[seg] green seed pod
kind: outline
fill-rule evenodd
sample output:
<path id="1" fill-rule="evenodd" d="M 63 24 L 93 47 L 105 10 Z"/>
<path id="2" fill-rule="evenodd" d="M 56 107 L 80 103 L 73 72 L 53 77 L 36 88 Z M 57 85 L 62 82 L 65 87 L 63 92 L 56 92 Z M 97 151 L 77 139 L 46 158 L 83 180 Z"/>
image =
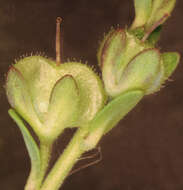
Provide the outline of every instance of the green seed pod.
<path id="1" fill-rule="evenodd" d="M 179 62 L 179 55 L 176 53 L 170 53 L 169 56 L 163 54 L 161 55 L 159 51 L 153 47 L 153 44 L 146 41 L 145 42 L 141 41 L 132 34 L 131 34 L 126 30 L 117 29 L 117 30 L 110 32 L 106 37 L 102 43 L 99 49 L 98 57 L 98 61 L 102 69 L 102 74 L 107 94 L 112 97 L 115 97 L 122 93 L 126 91 L 137 89 L 144 91 L 144 94 L 148 94 L 153 93 L 160 89 L 161 85 L 167 78 L 167 66 L 171 74 Z M 171 65 L 175 66 L 170 66 L 169 62 L 171 62 Z"/>
<path id="2" fill-rule="evenodd" d="M 80 63 L 73 62 L 57 65 L 54 61 L 38 56 L 30 56 L 32 57 L 27 57 L 19 61 L 11 67 L 7 76 L 6 87 L 6 92 L 11 105 L 33 128 L 37 135 L 41 138 L 50 139 L 54 139 L 67 127 L 77 127 L 85 125 L 85 123 L 89 122 L 94 116 L 103 106 L 105 102 L 105 95 L 103 90 L 102 83 L 97 75 L 89 68 L 87 66 Z"/>

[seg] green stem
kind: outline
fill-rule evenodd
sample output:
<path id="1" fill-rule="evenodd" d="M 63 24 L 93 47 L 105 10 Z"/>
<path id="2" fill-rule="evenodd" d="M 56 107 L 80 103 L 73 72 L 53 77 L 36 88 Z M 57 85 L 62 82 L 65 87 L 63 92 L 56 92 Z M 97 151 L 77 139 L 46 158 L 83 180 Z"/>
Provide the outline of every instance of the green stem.
<path id="1" fill-rule="evenodd" d="M 125 93 L 118 97 L 113 100 L 104 107 L 100 112 L 96 114 L 95 118 L 87 125 L 83 127 L 80 127 L 66 148 L 45 180 L 40 190 L 58 190 L 61 185 L 62 185 L 64 180 L 68 175 L 73 166 L 77 161 L 78 159 L 84 152 L 94 148 L 98 143 L 104 134 L 111 130 L 129 111 L 135 107 L 137 103 L 141 100 L 144 94 L 141 90 L 134 91 Z"/>
<path id="2" fill-rule="evenodd" d="M 41 168 L 39 177 L 38 182 L 38 187 L 40 187 L 43 180 L 45 176 L 47 169 L 49 165 L 50 158 L 52 149 L 52 143 L 41 142 L 40 145 L 40 152 L 41 164 Z"/>
<path id="3" fill-rule="evenodd" d="M 34 168 L 32 168 L 28 179 L 25 187 L 25 190 L 36 190 L 40 189 L 40 187 L 46 173 L 49 163 L 52 147 L 52 143 L 48 143 L 42 142 L 40 144 L 40 153 L 41 165 L 39 173 L 39 177 L 37 174 L 38 173 L 36 173 Z"/>
<path id="4" fill-rule="evenodd" d="M 37 173 L 33 170 L 35 169 L 31 169 L 28 179 L 25 186 L 24 190 L 37 190 L 38 186 L 37 179 Z"/>
<path id="5" fill-rule="evenodd" d="M 64 180 L 68 175 L 73 166 L 78 160 L 78 159 L 86 150 L 84 144 L 84 139 L 87 134 L 88 130 L 87 131 L 88 128 L 83 127 L 79 129 L 78 130 L 63 153 L 59 158 L 49 174 L 45 180 L 41 188 L 41 190 L 58 190 L 61 185 L 63 184 Z"/>

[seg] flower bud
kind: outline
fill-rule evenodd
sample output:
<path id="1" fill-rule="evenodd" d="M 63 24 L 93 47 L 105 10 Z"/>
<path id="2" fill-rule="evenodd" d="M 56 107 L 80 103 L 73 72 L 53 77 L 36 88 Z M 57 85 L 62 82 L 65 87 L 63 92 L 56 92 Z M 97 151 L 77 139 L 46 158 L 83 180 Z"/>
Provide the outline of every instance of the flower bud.
<path id="1" fill-rule="evenodd" d="M 172 10 L 173 11 L 176 1 L 177 0 L 134 0 L 135 12 L 135 18 L 133 23 L 131 27 L 131 29 L 133 29 L 141 27 L 145 27 L 146 31 L 155 26 L 157 27 L 165 22 L 171 14 Z"/>
<path id="2" fill-rule="evenodd" d="M 167 78 L 166 73 L 170 73 L 167 75 L 169 76 L 177 66 L 179 59 L 179 55 L 176 53 L 169 53 L 168 55 L 160 54 L 159 50 L 155 49 L 151 43 L 141 41 L 127 31 L 118 29 L 109 33 L 101 44 L 98 55 L 98 61 L 102 69 L 102 75 L 104 82 L 106 91 L 109 96 L 115 97 L 124 92 L 127 91 L 136 89 L 143 90 L 145 94 L 153 93 L 160 89 L 161 85 Z"/>
<path id="3" fill-rule="evenodd" d="M 45 140 L 53 140 L 67 127 L 77 127 L 82 126 L 93 118 L 97 111 L 103 107 L 105 98 L 101 81 L 91 69 L 80 63 L 73 62 L 62 64 L 57 67 L 55 62 L 39 56 L 30 56 L 32 57 L 27 57 L 19 61 L 11 67 L 7 75 L 6 88 L 7 96 L 10 104 L 18 113 L 22 117 L 30 124 L 39 137 Z"/>

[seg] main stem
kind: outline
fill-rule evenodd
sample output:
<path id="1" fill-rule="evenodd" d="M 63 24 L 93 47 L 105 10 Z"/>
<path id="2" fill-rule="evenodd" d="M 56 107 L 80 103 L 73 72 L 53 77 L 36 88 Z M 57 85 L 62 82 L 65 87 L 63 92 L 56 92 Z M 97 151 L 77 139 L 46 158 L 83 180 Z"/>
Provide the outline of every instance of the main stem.
<path id="1" fill-rule="evenodd" d="M 66 177 L 67 177 L 73 166 L 78 160 L 78 159 L 86 150 L 84 143 L 85 136 L 86 136 L 88 131 L 87 128 L 81 127 L 83 128 L 78 129 L 78 130 L 61 156 L 57 161 L 55 165 L 45 180 L 40 190 L 58 190 L 59 188 L 63 183 Z"/>

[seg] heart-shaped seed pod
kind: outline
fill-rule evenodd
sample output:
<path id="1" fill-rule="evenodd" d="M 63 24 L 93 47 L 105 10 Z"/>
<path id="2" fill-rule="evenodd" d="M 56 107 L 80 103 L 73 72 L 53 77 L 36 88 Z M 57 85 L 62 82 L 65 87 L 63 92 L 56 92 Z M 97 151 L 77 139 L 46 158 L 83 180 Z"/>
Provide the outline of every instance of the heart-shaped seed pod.
<path id="1" fill-rule="evenodd" d="M 102 85 L 102 83 L 97 75 L 87 66 L 81 63 L 73 62 L 65 63 L 57 66 L 55 62 L 39 56 L 30 56 L 32 57 L 27 57 L 19 61 L 11 67 L 7 76 L 6 89 L 8 99 L 11 105 L 34 129 L 39 136 L 43 136 L 47 138 L 56 138 L 65 127 L 76 127 L 83 126 L 92 119 L 99 109 L 100 110 L 103 106 L 105 101 L 105 97 Z"/>
<path id="2" fill-rule="evenodd" d="M 158 50 L 154 48 L 153 44 L 146 41 L 144 42 L 140 40 L 134 35 L 126 30 L 118 29 L 110 32 L 104 39 L 99 49 L 98 56 L 98 62 L 102 69 L 102 74 L 107 94 L 112 97 L 115 97 L 126 91 L 138 89 L 143 90 L 145 94 L 153 93 L 159 90 L 162 84 L 167 78 L 166 74 L 168 69 L 169 77 L 176 67 L 179 61 L 180 56 L 176 53 L 162 54 Z"/>

